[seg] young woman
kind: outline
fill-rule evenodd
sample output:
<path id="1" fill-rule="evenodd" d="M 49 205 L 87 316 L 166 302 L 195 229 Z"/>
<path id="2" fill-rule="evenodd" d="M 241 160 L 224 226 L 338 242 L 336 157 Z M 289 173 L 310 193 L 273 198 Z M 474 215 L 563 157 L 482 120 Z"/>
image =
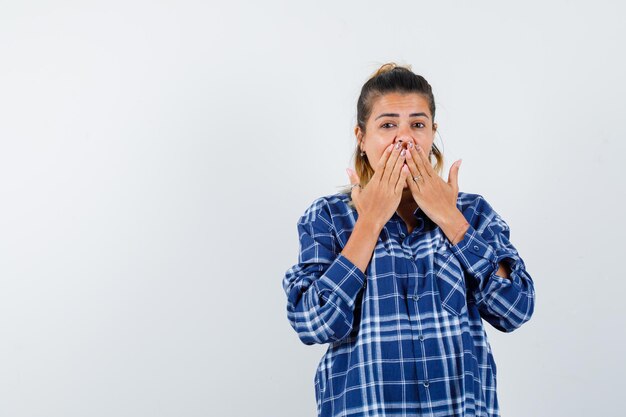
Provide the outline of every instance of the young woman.
<path id="1" fill-rule="evenodd" d="M 299 262 L 287 270 L 282 283 L 287 296 L 288 320 L 304 344 L 329 344 L 319 364 L 314 379 L 318 416 L 500 416 L 496 390 L 496 366 L 484 327 L 483 319 L 502 332 L 511 332 L 530 319 L 534 309 L 534 284 L 510 238 L 510 228 L 481 195 L 458 191 L 459 160 L 451 166 L 447 182 L 440 177 L 444 157 L 433 142 L 436 129 L 434 96 L 430 84 L 422 77 L 393 63 L 384 65 L 363 85 L 357 106 L 355 170 L 348 170 L 351 187 L 339 193 L 318 198 L 307 208 L 297 224 L 300 242 Z"/>

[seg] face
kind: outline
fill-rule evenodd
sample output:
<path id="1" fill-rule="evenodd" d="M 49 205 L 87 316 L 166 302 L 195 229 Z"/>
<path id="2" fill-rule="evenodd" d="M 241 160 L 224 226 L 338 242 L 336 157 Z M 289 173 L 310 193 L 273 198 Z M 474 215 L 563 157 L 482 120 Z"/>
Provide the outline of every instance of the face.
<path id="1" fill-rule="evenodd" d="M 410 142 L 417 144 L 428 154 L 432 146 L 437 123 L 433 124 L 427 100 L 424 96 L 414 93 L 403 94 L 399 93 L 388 93 L 375 100 L 370 117 L 366 124 L 366 130 L 365 134 L 357 125 L 355 132 L 361 148 L 366 153 L 368 162 L 374 171 L 386 147 L 393 143 L 401 141 L 404 148 Z M 408 189 L 408 185 L 404 184 L 405 190 Z"/>

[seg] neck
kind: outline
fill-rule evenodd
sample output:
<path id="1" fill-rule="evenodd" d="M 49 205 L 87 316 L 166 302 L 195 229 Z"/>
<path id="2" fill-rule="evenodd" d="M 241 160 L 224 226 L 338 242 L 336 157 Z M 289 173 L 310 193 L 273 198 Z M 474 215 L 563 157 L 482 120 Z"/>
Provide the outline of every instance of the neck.
<path id="1" fill-rule="evenodd" d="M 418 206 L 414 200 L 411 193 L 409 189 L 404 189 L 402 196 L 401 201 L 396 212 L 404 221 L 407 227 L 408 232 L 412 233 L 413 230 L 417 223 L 417 219 L 412 215 Z"/>
<path id="2" fill-rule="evenodd" d="M 409 188 L 407 188 L 403 190 L 401 199 L 401 203 L 414 203 L 417 207 L 417 203 L 415 203 L 415 201 Z"/>
<path id="3" fill-rule="evenodd" d="M 406 188 L 408 189 L 403 190 L 402 196 L 397 211 L 399 215 L 406 214 L 411 214 L 417 209 L 418 205 L 413 198 L 410 189 Z"/>

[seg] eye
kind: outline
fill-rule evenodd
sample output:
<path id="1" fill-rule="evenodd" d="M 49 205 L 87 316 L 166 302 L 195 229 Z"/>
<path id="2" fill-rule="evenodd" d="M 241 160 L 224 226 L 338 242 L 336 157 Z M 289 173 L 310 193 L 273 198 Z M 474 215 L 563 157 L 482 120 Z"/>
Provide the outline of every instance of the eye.
<path id="1" fill-rule="evenodd" d="M 417 122 L 413 125 L 419 125 L 416 127 L 424 128 L 425 126 L 425 124 L 421 122 Z"/>
<path id="2" fill-rule="evenodd" d="M 388 122 L 381 125 L 382 128 L 387 128 L 386 126 L 390 125 L 393 126 L 393 123 Z"/>

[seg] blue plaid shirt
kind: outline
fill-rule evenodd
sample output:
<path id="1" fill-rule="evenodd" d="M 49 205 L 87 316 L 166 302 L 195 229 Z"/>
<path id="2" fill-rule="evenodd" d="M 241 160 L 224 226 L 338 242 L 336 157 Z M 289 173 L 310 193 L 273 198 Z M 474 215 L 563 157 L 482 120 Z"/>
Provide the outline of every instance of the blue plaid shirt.
<path id="1" fill-rule="evenodd" d="M 303 344 L 329 344 L 318 365 L 314 379 L 318 416 L 500 416 L 496 390 L 496 366 L 483 324 L 483 319 L 500 331 L 511 332 L 530 319 L 534 309 L 534 285 L 522 259 L 509 239 L 510 228 L 481 195 L 459 192 L 457 206 L 471 225 L 462 240 L 453 246 L 439 227 L 418 208 L 414 213 L 419 223 L 409 235 L 404 221 L 395 213 L 383 228 L 365 274 L 340 253 L 352 232 L 358 213 L 348 206 L 349 195 L 342 193 L 317 198 L 306 210 L 297 223 L 300 243 L 299 262 L 287 270 L 282 283 L 287 299 L 287 317 Z M 511 271 L 509 279 L 495 275 L 500 261 L 508 263 Z"/>

